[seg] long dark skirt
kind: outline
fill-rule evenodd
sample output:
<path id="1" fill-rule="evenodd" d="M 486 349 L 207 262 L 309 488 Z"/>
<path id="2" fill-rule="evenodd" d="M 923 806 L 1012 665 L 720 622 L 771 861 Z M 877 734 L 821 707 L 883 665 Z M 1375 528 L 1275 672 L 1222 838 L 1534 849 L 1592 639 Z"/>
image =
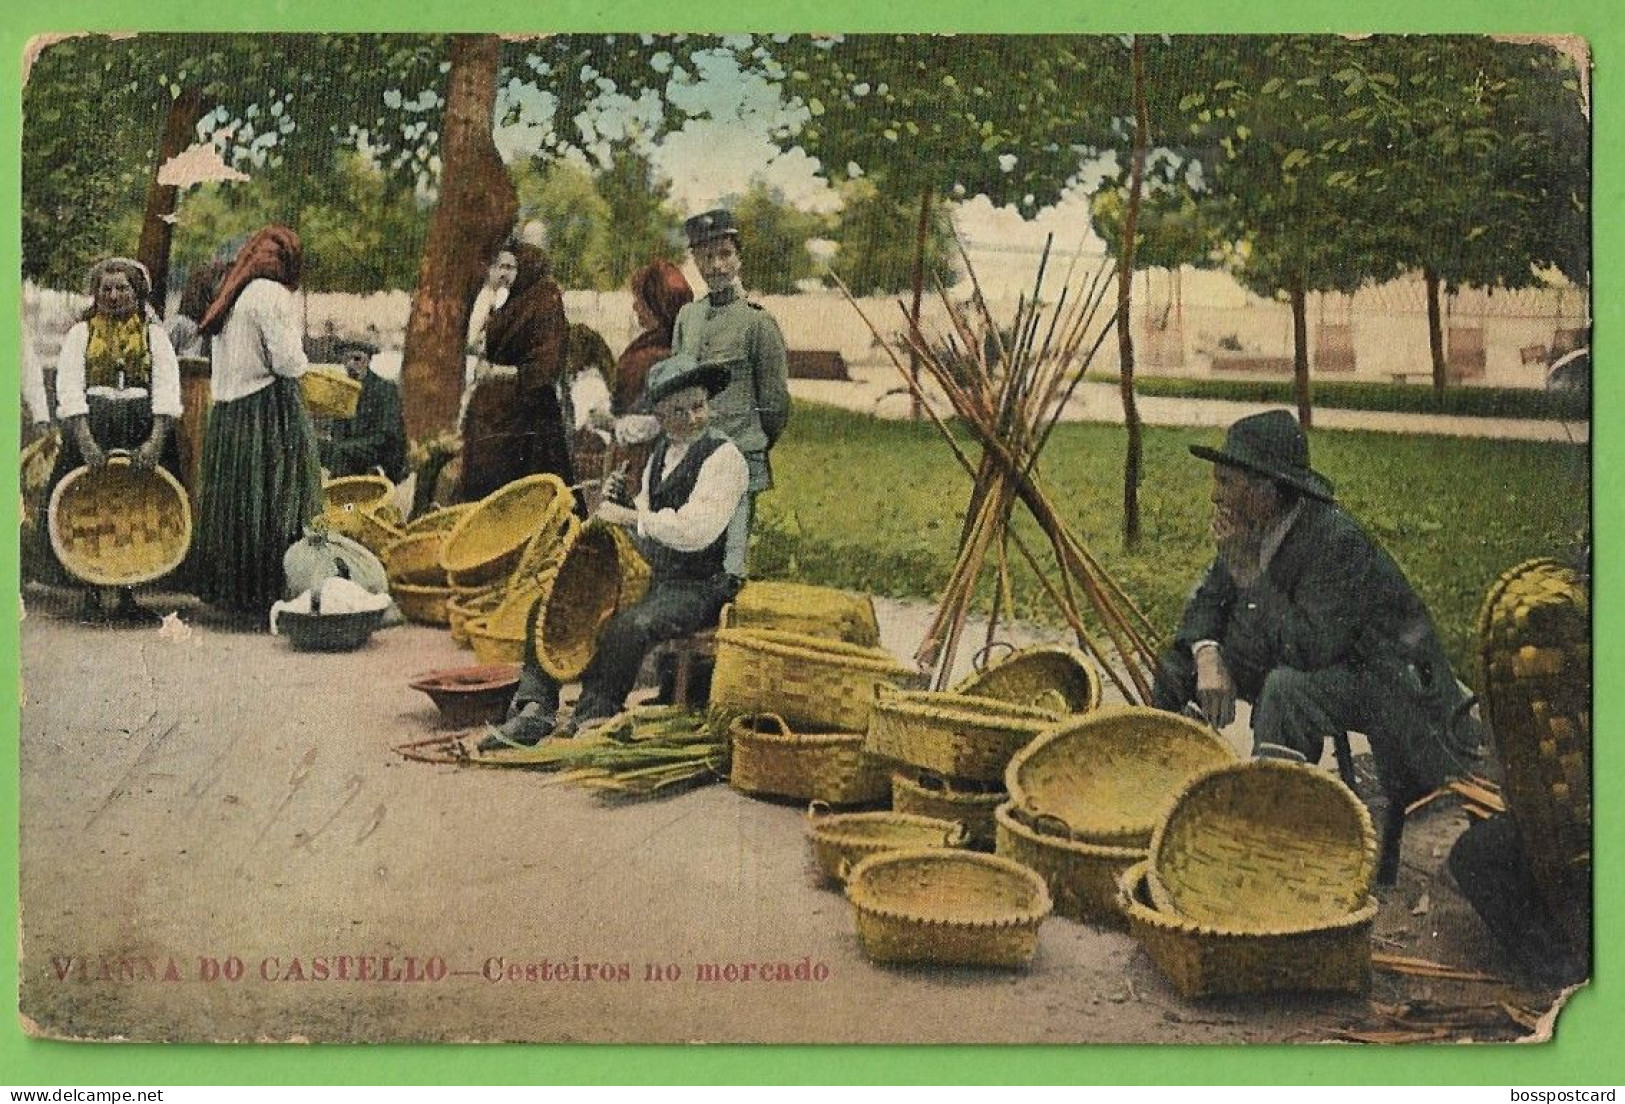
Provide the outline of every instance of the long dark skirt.
<path id="1" fill-rule="evenodd" d="M 320 469 L 312 423 L 293 379 L 279 377 L 273 384 L 243 399 L 214 404 L 209 411 L 199 472 L 200 500 L 193 573 L 200 597 L 216 607 L 237 612 L 264 614 L 283 595 L 283 555 L 322 506 Z"/>

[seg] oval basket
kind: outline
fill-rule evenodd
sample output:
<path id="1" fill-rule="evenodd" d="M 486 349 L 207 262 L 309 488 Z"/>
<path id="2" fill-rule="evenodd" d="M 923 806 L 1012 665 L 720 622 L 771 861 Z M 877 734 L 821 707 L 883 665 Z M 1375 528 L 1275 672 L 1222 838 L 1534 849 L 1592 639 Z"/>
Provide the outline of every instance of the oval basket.
<path id="1" fill-rule="evenodd" d="M 720 624 L 724 627 L 790 632 L 838 640 L 861 646 L 876 647 L 879 643 L 879 629 L 871 598 L 826 587 L 782 581 L 750 581 L 745 584 L 723 613 Z"/>
<path id="2" fill-rule="evenodd" d="M 1105 845 L 1079 840 L 1065 823 L 1046 818 L 1033 827 L 1015 818 L 1008 803 L 996 809 L 996 854 L 1012 859 L 1036 871 L 1046 882 L 1058 914 L 1080 921 L 1116 927 L 1124 926 L 1126 921 L 1118 906 L 1118 880 L 1124 871 L 1147 858 L 1146 849 Z"/>
<path id="3" fill-rule="evenodd" d="M 908 849 L 962 847 L 966 841 L 963 827 L 954 822 L 893 812 L 866 812 L 823 815 L 820 804 L 815 802 L 808 812 L 809 821 L 808 834 L 817 867 L 830 882 L 844 882 L 846 873 L 864 859 L 881 852 Z"/>
<path id="4" fill-rule="evenodd" d="M 996 840 L 995 811 L 1009 797 L 1003 789 L 985 789 L 963 788 L 972 784 L 961 781 L 958 785 L 937 775 L 926 773 L 917 778 L 900 771 L 891 775 L 892 806 L 895 811 L 959 822 L 965 826 L 969 837 L 968 846 L 980 850 L 994 850 Z"/>
<path id="5" fill-rule="evenodd" d="M 325 418 L 350 419 L 356 414 L 362 389 L 361 383 L 350 378 L 340 366 L 312 365 L 298 379 L 299 390 L 305 404 L 312 415 Z"/>
<path id="6" fill-rule="evenodd" d="M 862 751 L 863 735 L 852 733 L 796 733 L 784 719 L 775 714 L 756 714 L 734 718 L 729 727 L 732 749 L 729 783 L 737 791 L 752 795 L 820 801 L 832 805 L 863 804 L 882 800 L 889 790 L 885 770 Z"/>
<path id="7" fill-rule="evenodd" d="M 376 475 L 358 475 L 326 480 L 323 485 L 324 512 L 351 505 L 358 507 L 380 505 L 388 502 L 394 488 L 389 479 Z"/>
<path id="8" fill-rule="evenodd" d="M 1300 931 L 1338 922 L 1360 908 L 1369 896 L 1374 875 L 1376 844 L 1370 815 L 1355 794 L 1337 778 L 1310 766 L 1271 760 L 1253 760 L 1212 769 L 1196 776 L 1178 793 L 1151 837 L 1149 879 L 1154 902 L 1161 911 L 1227 932 L 1261 934 Z"/>
<path id="9" fill-rule="evenodd" d="M 973 852 L 930 849 L 886 853 L 867 858 L 851 871 L 846 892 L 856 911 L 859 940 L 867 956 L 878 962 L 917 963 L 1016 968 L 1029 964 L 1035 952 L 1039 927 L 1053 906 L 1043 881 L 1035 872 L 1011 860 Z"/>
<path id="10" fill-rule="evenodd" d="M 1032 825 L 1040 815 L 1054 816 L 1065 822 L 1078 837 L 1090 842 L 1145 849 L 1156 823 L 1172 798 L 1191 778 L 1207 769 L 1235 762 L 1237 755 L 1223 738 L 1201 723 L 1173 713 L 1142 706 L 1110 706 L 1052 728 L 1016 753 L 1003 776 L 1017 816 Z"/>
<path id="11" fill-rule="evenodd" d="M 450 531 L 460 519 L 475 508 L 476 503 L 463 503 L 428 511 L 415 518 L 404 526 L 404 532 L 408 535 L 432 531 Z"/>
<path id="12" fill-rule="evenodd" d="M 384 548 L 381 557 L 387 574 L 392 583 L 396 582 L 424 586 L 447 587 L 447 574 L 440 565 L 439 555 L 447 534 L 446 530 L 431 529 L 415 532 L 408 532 Z"/>
<path id="13" fill-rule="evenodd" d="M 1052 711 L 946 692 L 886 688 L 878 690 L 864 745 L 870 753 L 949 777 L 992 782 L 1000 781 L 1011 756 L 1059 719 Z"/>
<path id="14" fill-rule="evenodd" d="M 347 503 L 328 507 L 319 515 L 318 522 L 330 532 L 341 534 L 358 542 L 375 555 L 382 556 L 384 550 L 403 539 L 403 531 L 389 519 L 394 515 L 393 508 L 386 503 L 375 502 L 370 504 Z"/>
<path id="15" fill-rule="evenodd" d="M 182 564 L 190 547 L 192 535 L 191 507 L 185 488 L 161 466 L 144 471 L 132 465 L 127 455 L 112 455 L 100 470 L 81 466 L 64 477 L 53 491 L 46 513 L 50 542 L 64 569 L 79 580 L 99 586 L 133 586 L 164 577 Z"/>
<path id="16" fill-rule="evenodd" d="M 1041 644 L 1017 650 L 965 679 L 952 688 L 955 693 L 998 700 L 1063 713 L 1079 713 L 1091 711 L 1100 705 L 1102 690 L 1100 677 L 1081 652 L 1073 648 L 1056 644 Z"/>
<path id="17" fill-rule="evenodd" d="M 450 587 L 397 583 L 390 586 L 390 592 L 402 614 L 406 619 L 415 623 L 437 626 L 445 626 L 449 624 L 448 602 L 453 593 Z"/>
<path id="18" fill-rule="evenodd" d="M 410 687 L 427 695 L 439 710 L 442 727 L 463 728 L 501 721 L 519 681 L 518 664 L 495 664 L 441 669 L 420 674 L 409 683 Z"/>
<path id="19" fill-rule="evenodd" d="M 773 712 L 782 716 L 792 725 L 808 731 L 866 732 L 878 686 L 913 683 L 917 676 L 882 649 L 849 644 L 832 639 L 768 630 L 718 629 L 717 652 L 710 699 L 714 707 L 737 713 Z"/>
<path id="20" fill-rule="evenodd" d="M 332 652 L 356 650 L 366 644 L 382 621 L 385 611 L 379 609 L 350 612 L 314 614 L 282 611 L 277 616 L 277 633 L 286 638 L 293 650 Z"/>
<path id="21" fill-rule="evenodd" d="M 561 479 L 548 473 L 516 480 L 491 493 L 457 521 L 441 551 L 441 565 L 455 585 L 474 586 L 496 582 L 513 570 L 522 552 L 541 528 L 573 508 L 573 497 Z"/>
<path id="22" fill-rule="evenodd" d="M 1117 907 L 1126 918 L 1131 933 L 1183 997 L 1189 999 L 1300 991 L 1363 993 L 1369 989 L 1371 977 L 1371 933 L 1378 910 L 1376 899 L 1367 898 L 1359 907 L 1318 926 L 1298 931 L 1264 934 L 1230 931 L 1198 924 L 1158 909 L 1149 892 L 1147 863 L 1141 861 L 1124 872 L 1119 881 Z"/>
<path id="23" fill-rule="evenodd" d="M 536 660 L 545 672 L 564 683 L 578 679 L 590 661 L 602 626 L 620 608 L 622 579 L 620 547 L 616 537 L 617 527 L 597 523 L 577 527 L 561 547 L 560 553 L 538 577 L 536 585 L 538 595 L 529 616 L 535 618 L 534 633 Z M 468 626 L 478 654 L 479 646 L 473 622 Z"/>
<path id="24" fill-rule="evenodd" d="M 484 617 L 500 605 L 505 595 L 505 588 L 498 586 L 471 589 L 451 587 L 451 593 L 446 602 L 447 623 L 453 642 L 463 646 L 470 646 L 466 625 L 472 620 Z"/>

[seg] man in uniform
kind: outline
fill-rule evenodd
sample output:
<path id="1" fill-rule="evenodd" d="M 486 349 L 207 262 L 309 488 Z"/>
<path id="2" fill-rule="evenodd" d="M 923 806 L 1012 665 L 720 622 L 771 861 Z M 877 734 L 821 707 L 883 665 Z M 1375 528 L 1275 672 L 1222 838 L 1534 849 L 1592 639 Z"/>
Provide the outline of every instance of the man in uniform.
<path id="1" fill-rule="evenodd" d="M 1160 660 L 1152 704 L 1174 712 L 1194 705 L 1217 727 L 1231 723 L 1238 698 L 1251 702 L 1254 753 L 1319 762 L 1326 737 L 1354 730 L 1369 737 L 1383 789 L 1392 801 L 1408 802 L 1468 766 L 1477 749 L 1477 728 L 1466 715 L 1471 699 L 1462 691 L 1440 646 L 1428 612 L 1392 558 L 1333 499 L 1333 485 L 1310 468 L 1307 440 L 1290 412 L 1277 410 L 1243 418 L 1230 427 L 1222 449 L 1191 445 L 1192 454 L 1213 462 L 1213 537 L 1218 551 L 1187 603 L 1173 643 Z"/>
<path id="2" fill-rule="evenodd" d="M 778 324 L 765 309 L 744 299 L 740 283 L 741 245 L 736 220 L 727 210 L 713 210 L 686 220 L 685 229 L 693 259 L 710 293 L 681 308 L 674 326 L 674 351 L 691 356 L 702 365 L 719 365 L 728 369 L 729 383 L 711 404 L 711 423 L 737 445 L 747 461 L 750 475 L 749 488 L 728 528 L 724 570 L 741 582 L 746 575 L 746 553 L 756 494 L 773 486 L 768 454 L 787 424 L 790 409 L 787 352 Z"/>

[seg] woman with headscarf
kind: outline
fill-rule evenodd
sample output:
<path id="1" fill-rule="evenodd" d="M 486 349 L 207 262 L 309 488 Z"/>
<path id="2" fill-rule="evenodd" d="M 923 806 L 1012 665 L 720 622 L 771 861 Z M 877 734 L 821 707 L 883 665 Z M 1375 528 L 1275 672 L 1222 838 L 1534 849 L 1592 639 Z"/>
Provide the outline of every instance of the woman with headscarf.
<path id="1" fill-rule="evenodd" d="M 283 594 L 282 556 L 323 504 L 319 462 L 312 424 L 296 383 L 307 367 L 300 314 L 295 296 L 301 274 L 302 248 L 298 235 L 284 226 L 269 226 L 251 237 L 238 253 L 198 329 L 211 340 L 212 400 L 202 453 L 196 576 L 201 597 L 220 609 L 263 615 Z"/>
<path id="2" fill-rule="evenodd" d="M 517 270 L 505 301 L 492 309 L 485 323 L 487 361 L 498 369 L 476 383 L 463 420 L 460 500 L 476 501 L 516 479 L 539 473 L 555 473 L 568 484 L 573 482 L 565 424 L 556 386 L 563 369 L 567 329 L 561 290 L 549 276 L 545 254 L 536 246 L 521 243 L 504 247 L 503 254 L 511 254 Z"/>
<path id="3" fill-rule="evenodd" d="M 670 356 L 673 350 L 673 331 L 678 312 L 695 298 L 693 291 L 678 265 L 657 258 L 635 272 L 630 280 L 633 312 L 643 331 L 628 345 L 619 358 L 614 371 L 610 414 L 615 441 L 612 467 L 625 469 L 635 479 L 646 462 L 654 439 L 659 433 L 659 424 L 645 402 L 647 376 L 653 365 Z"/>
<path id="4" fill-rule="evenodd" d="M 129 451 L 133 466 L 149 469 L 161 463 L 173 473 L 178 467 L 172 429 L 182 412 L 179 363 L 163 327 L 146 305 L 151 289 L 146 267 L 129 258 L 115 257 L 99 261 L 90 271 L 87 290 L 93 302 L 64 338 L 57 365 L 57 416 L 64 429 L 60 455 L 46 495 L 66 474 L 83 465 L 100 469 L 113 449 Z M 123 589 L 115 616 L 138 615 L 131 590 Z M 86 612 L 94 612 L 98 591 L 86 591 Z"/>

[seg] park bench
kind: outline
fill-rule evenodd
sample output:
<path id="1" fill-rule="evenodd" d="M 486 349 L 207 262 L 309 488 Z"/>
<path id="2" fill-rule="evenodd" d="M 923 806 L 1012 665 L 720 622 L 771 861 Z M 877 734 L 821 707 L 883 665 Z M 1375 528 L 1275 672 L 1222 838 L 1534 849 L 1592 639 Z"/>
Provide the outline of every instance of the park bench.
<path id="1" fill-rule="evenodd" d="M 788 373 L 790 378 L 803 379 L 849 381 L 850 377 L 842 354 L 837 350 L 788 350 Z"/>

